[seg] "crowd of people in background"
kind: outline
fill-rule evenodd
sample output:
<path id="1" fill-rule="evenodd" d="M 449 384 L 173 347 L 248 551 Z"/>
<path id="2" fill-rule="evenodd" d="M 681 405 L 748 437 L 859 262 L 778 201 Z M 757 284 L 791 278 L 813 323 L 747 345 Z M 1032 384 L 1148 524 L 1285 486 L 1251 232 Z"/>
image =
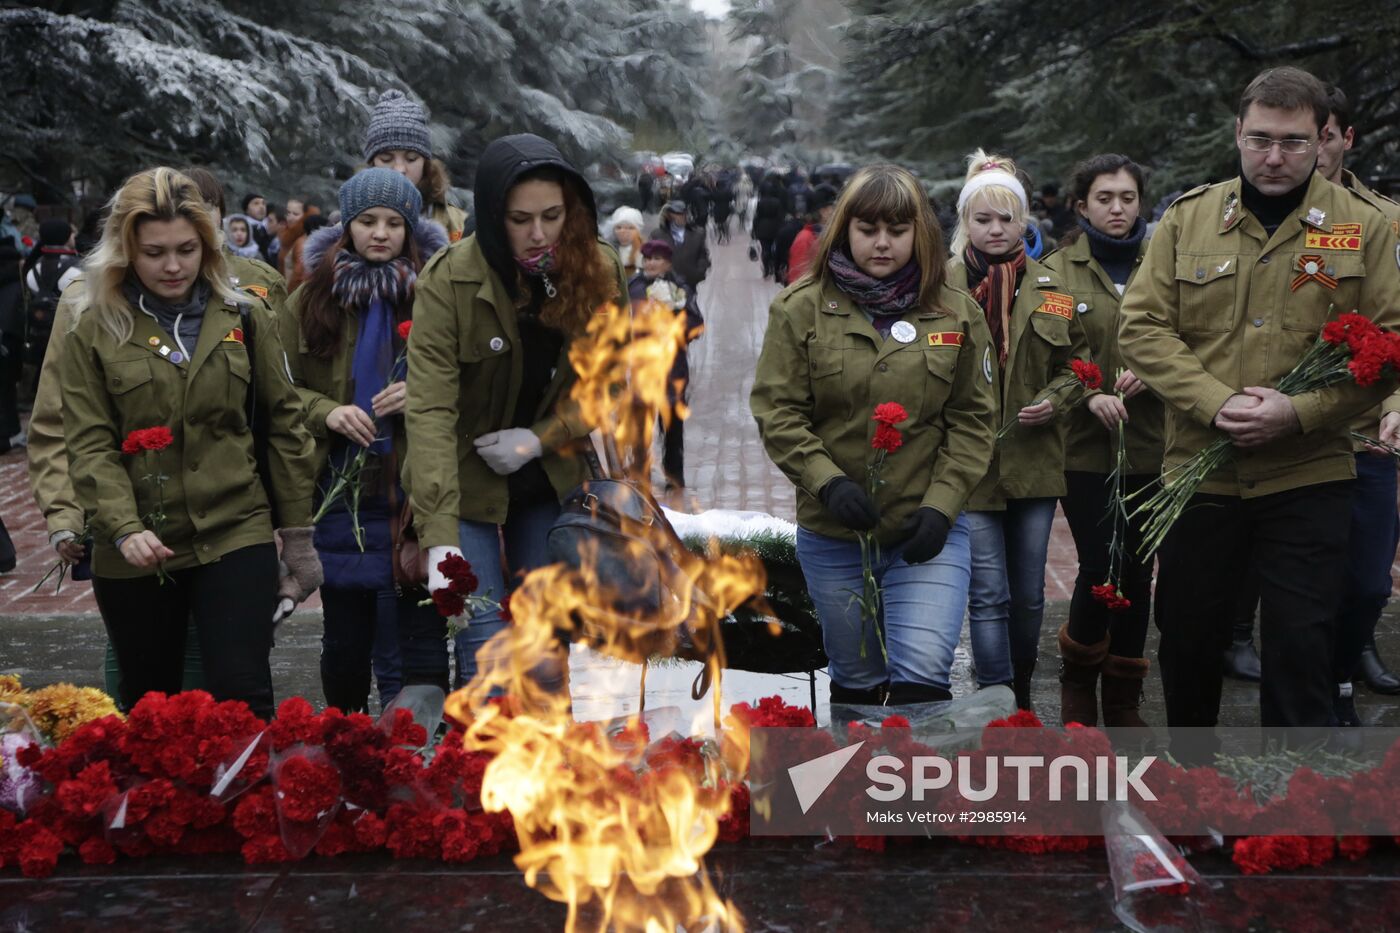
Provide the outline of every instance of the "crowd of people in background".
<path id="1" fill-rule="evenodd" d="M 1068 619 L 1058 632 L 1061 721 L 1139 726 L 1149 619 L 1157 619 L 1169 725 L 1214 725 L 1223 673 L 1262 681 L 1261 720 L 1266 725 L 1358 724 L 1350 683 L 1360 675 L 1377 693 L 1400 694 L 1373 644 L 1399 532 L 1394 461 L 1349 439 L 1349 428 L 1400 444 L 1400 406 L 1375 393 L 1337 393 L 1301 412 L 1260 389 L 1291 366 L 1294 332 L 1314 337 L 1338 297 L 1384 326 L 1400 327 L 1400 210 L 1343 169 L 1353 130 L 1345 95 L 1294 68 L 1266 70 L 1246 91 L 1237 120 L 1240 176 L 1150 204 L 1147 172 L 1118 153 L 1086 157 L 1066 185 L 1034 184 L 1011 157 L 976 149 L 955 198 L 936 198 L 900 166 L 713 166 L 680 175 L 644 165 L 634 202 L 600 217 L 589 182 L 550 141 L 528 134 L 501 137 L 480 153 L 472 215 L 457 206 L 421 106 L 393 90 L 380 96 L 363 136 L 363 163 L 328 202 L 247 191 L 230 212 L 220 180 L 203 167 L 154 168 L 131 177 L 83 232 L 62 215 L 0 229 L 0 449 L 29 444 L 31 481 L 59 560 L 88 567 L 110 640 L 109 689 L 127 708 L 147 690 L 176 691 L 194 670 L 213 693 L 270 714 L 273 627 L 317 588 L 325 611 L 321 677 L 326 702 L 347 710 L 387 704 L 408 684 L 462 685 L 507 615 L 492 609 L 454 638 L 455 675 L 443 618 L 418 597 L 446 585 L 443 562 L 464 555 L 493 599 L 547 559 L 543 542 L 564 497 L 582 478 L 590 428 L 564 400 L 575 375 L 567 353 L 599 306 L 663 306 L 684 319 L 687 343 L 705 331 L 700 296 L 715 245 L 747 233 L 749 258 L 778 286 L 750 403 L 768 453 L 797 488 L 798 554 L 823 630 L 835 703 L 894 704 L 948 700 L 953 649 L 968 624 L 978 687 L 1006 685 L 1027 709 L 1040 646 L 1048 543 L 1057 503 L 1067 517 L 1081 564 Z M 1129 453 L 1128 491 L 1144 490 L 1212 430 L 1257 453 L 1200 497 L 1225 508 L 1182 523 L 1154 559 L 1137 551 L 1142 523 L 1130 523 L 1131 558 L 1111 568 L 1106 490 L 1119 437 Z M 1365 257 L 1343 257 L 1331 288 L 1299 286 L 1290 237 L 1353 222 L 1367 230 Z M 686 487 L 683 418 L 690 373 L 684 348 L 670 373 L 660 460 L 668 492 Z M 865 484 L 872 408 L 897 395 L 907 407 L 902 451 L 877 489 Z M 870 649 L 857 593 L 871 572 L 885 590 L 879 650 Z M 1243 276 L 1278 294 L 1281 321 L 1235 306 Z M 545 690 L 567 689 L 567 651 L 535 673 Z M 1130 607 L 1107 608 L 1095 593 L 1111 575 Z M 1075 365 L 1092 361 L 1104 372 L 1102 389 L 1075 382 Z M 1264 637 L 1262 666 L 1251 639 L 1255 606 Z M 140 451 L 163 456 L 159 489 Z M 24 394 L 34 396 L 27 434 L 19 416 Z M 871 568 L 862 535 L 883 543 Z M 22 195 L 11 207 L 32 217 L 37 205 Z"/>

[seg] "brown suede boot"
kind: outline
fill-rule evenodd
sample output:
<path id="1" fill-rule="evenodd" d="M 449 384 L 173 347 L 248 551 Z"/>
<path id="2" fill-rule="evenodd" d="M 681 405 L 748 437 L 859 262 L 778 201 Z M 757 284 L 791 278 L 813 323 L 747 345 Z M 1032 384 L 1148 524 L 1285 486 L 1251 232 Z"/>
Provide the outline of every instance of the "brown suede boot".
<path id="1" fill-rule="evenodd" d="M 1061 656 L 1060 682 L 1061 686 L 1061 724 L 1078 723 L 1087 726 L 1096 726 L 1098 721 L 1097 683 L 1101 667 L 1107 654 L 1110 637 L 1106 634 L 1101 642 L 1093 645 L 1084 645 L 1070 638 L 1067 623 L 1060 627 L 1058 637 Z"/>
<path id="2" fill-rule="evenodd" d="M 1144 681 L 1149 669 L 1149 661 L 1144 658 L 1128 658 L 1110 655 L 1104 659 L 1102 671 L 1103 682 L 1102 695 L 1102 707 L 1105 726 L 1111 728 L 1146 728 L 1147 724 L 1139 715 Z"/>

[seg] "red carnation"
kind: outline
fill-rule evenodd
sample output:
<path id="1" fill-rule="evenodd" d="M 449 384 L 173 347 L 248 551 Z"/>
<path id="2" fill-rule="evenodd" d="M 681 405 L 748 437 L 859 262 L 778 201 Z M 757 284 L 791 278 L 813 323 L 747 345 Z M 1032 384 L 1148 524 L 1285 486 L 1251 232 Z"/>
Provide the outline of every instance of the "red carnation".
<path id="1" fill-rule="evenodd" d="M 1111 582 L 1091 587 L 1092 596 L 1094 600 L 1104 605 L 1111 611 L 1121 611 L 1131 606 L 1131 601 L 1122 595 L 1121 590 Z"/>
<path id="2" fill-rule="evenodd" d="M 895 428 L 882 422 L 877 427 L 875 434 L 871 442 L 872 449 L 892 453 L 898 450 L 902 445 L 902 433 Z"/>
<path id="3" fill-rule="evenodd" d="M 876 405 L 872 419 L 882 424 L 892 427 L 908 419 L 908 414 L 904 407 L 896 402 L 887 402 Z"/>
<path id="4" fill-rule="evenodd" d="M 473 571 L 470 563 L 459 555 L 450 554 L 439 562 L 438 569 L 448 581 L 450 590 L 462 596 L 467 596 L 474 592 L 479 585 L 479 581 Z"/>
<path id="5" fill-rule="evenodd" d="M 406 320 L 398 324 L 397 331 L 399 338 L 404 341 L 408 341 L 413 322 L 410 320 Z"/>
<path id="6" fill-rule="evenodd" d="M 1329 322 L 1323 327 L 1322 338 L 1325 342 L 1335 345 L 1346 343 L 1353 354 L 1358 353 L 1366 341 L 1383 333 L 1371 320 L 1357 313 L 1347 313 L 1339 316 L 1335 321 Z"/>
<path id="7" fill-rule="evenodd" d="M 464 614 L 466 606 L 464 598 L 449 587 L 448 589 L 439 589 L 432 592 L 432 600 L 441 616 L 445 618 L 452 618 Z"/>
<path id="8" fill-rule="evenodd" d="M 1102 374 L 1099 366 L 1091 362 L 1079 360 L 1072 360 L 1071 366 L 1075 376 L 1084 387 L 1091 390 L 1099 390 L 1102 385 Z"/>
<path id="9" fill-rule="evenodd" d="M 130 432 L 122 443 L 122 453 L 129 455 L 135 455 L 145 450 L 158 451 L 168 447 L 173 441 L 173 436 L 170 430 L 164 426 L 158 426 L 150 428 L 137 429 Z"/>

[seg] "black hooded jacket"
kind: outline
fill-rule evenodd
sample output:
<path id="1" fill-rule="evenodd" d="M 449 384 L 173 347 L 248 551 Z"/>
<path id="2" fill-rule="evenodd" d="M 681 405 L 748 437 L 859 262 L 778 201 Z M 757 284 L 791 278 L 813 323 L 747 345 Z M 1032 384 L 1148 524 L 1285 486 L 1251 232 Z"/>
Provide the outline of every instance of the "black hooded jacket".
<path id="1" fill-rule="evenodd" d="M 547 167 L 556 169 L 573 182 L 574 189 L 589 213 L 590 227 L 597 229 L 596 203 L 588 183 L 553 144 L 529 133 L 503 137 L 490 143 L 482 153 L 475 180 L 476 239 L 485 259 L 513 301 L 517 301 L 520 278 L 505 229 L 505 213 L 508 191 L 528 172 Z M 564 334 L 540 322 L 539 313 L 545 298 L 542 282 L 534 278 L 527 278 L 531 291 L 530 299 L 518 316 L 523 377 L 513 421 L 514 427 L 528 427 L 534 420 L 564 342 Z M 534 460 L 508 478 L 511 502 L 522 504 L 554 500 L 555 494 L 539 460 Z"/>

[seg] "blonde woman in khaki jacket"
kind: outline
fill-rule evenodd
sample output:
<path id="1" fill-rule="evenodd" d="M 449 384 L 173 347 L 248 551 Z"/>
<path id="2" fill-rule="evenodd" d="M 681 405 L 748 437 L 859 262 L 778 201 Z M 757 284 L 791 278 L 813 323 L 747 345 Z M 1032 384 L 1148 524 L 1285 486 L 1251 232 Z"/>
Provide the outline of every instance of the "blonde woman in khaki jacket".
<path id="1" fill-rule="evenodd" d="M 180 690 L 187 622 L 194 615 L 209 690 L 216 698 L 245 700 L 258 716 L 271 716 L 273 703 L 269 657 L 274 623 L 319 586 L 322 573 L 311 542 L 312 449 L 300 402 L 287 376 L 276 320 L 265 301 L 231 288 L 213 215 L 194 182 L 171 168 L 157 168 L 132 176 L 113 199 L 101 242 L 86 265 L 86 287 L 62 361 L 64 429 L 74 488 L 93 532 L 94 593 L 122 669 L 122 702 L 129 707 L 148 691 L 175 692 Z M 256 465 L 247 409 L 251 390 L 267 424 L 270 503 Z M 168 445 L 157 451 L 123 453 L 132 431 L 153 428 L 168 431 Z M 280 579 L 272 516 L 274 505 L 280 516 L 285 573 Z M 254 329 L 256 359 L 249 353 L 247 328 Z"/>

